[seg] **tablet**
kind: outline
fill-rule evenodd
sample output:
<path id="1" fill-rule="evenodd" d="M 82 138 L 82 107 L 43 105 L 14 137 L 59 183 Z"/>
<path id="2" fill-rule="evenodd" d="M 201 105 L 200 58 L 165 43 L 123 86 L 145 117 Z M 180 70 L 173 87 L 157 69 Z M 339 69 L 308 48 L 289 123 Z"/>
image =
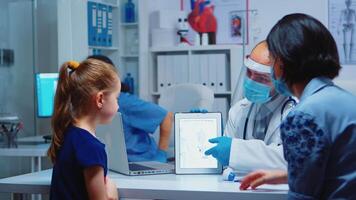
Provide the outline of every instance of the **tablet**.
<path id="1" fill-rule="evenodd" d="M 209 139 L 215 137 L 222 136 L 222 120 L 221 113 L 175 113 L 175 157 L 176 161 L 175 164 L 176 174 L 215 174 L 222 173 L 222 167 L 215 158 L 210 155 L 206 156 L 203 152 L 216 145 L 208 142 Z"/>

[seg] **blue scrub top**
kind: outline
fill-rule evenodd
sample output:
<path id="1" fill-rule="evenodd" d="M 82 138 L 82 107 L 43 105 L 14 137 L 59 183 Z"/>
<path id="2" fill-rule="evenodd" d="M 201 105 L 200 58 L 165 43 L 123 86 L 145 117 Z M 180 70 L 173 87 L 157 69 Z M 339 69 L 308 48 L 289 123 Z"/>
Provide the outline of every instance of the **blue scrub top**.
<path id="1" fill-rule="evenodd" d="M 167 111 L 161 107 L 153 103 L 147 102 L 140 99 L 135 95 L 129 93 L 121 92 L 118 100 L 119 106 L 119 110 L 122 115 L 123 124 L 125 136 L 125 141 L 127 149 L 128 159 L 130 162 L 135 161 L 148 161 L 153 160 L 157 153 L 158 148 L 156 143 L 150 133 L 154 133 L 157 128 L 161 123 L 166 116 L 167 115 Z"/>
<path id="2" fill-rule="evenodd" d="M 73 199 L 89 199 L 85 184 L 84 175 L 84 169 L 93 166 L 99 166 L 103 168 L 105 177 L 107 173 L 107 156 L 105 150 L 105 145 L 99 141 L 99 140 L 86 130 L 73 126 L 66 131 L 63 143 L 57 155 L 55 164 L 53 168 L 50 193 L 50 199 L 53 200 L 57 199 L 60 200 L 64 199 L 68 200 Z"/>
<path id="3" fill-rule="evenodd" d="M 281 125 L 281 134 L 284 150 L 284 155 L 288 163 L 288 179 L 290 190 L 288 196 L 289 199 L 356 199 L 356 97 L 348 92 L 334 85 L 330 79 L 322 77 L 318 77 L 310 81 L 304 90 L 299 103 L 292 112 L 291 111 Z"/>

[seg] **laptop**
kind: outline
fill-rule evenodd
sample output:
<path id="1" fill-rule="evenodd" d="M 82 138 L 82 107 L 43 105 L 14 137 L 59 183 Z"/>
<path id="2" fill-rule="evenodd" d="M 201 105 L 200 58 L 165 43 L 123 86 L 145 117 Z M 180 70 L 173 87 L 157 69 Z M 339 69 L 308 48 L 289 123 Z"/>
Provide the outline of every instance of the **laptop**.
<path id="1" fill-rule="evenodd" d="M 146 175 L 161 174 L 174 173 L 174 165 L 172 164 L 157 162 L 153 161 L 137 162 L 129 162 L 128 160 L 125 141 L 125 137 L 123 129 L 123 124 L 122 120 L 121 113 L 118 112 L 114 118 L 111 124 L 105 125 L 99 125 L 96 131 L 96 135 L 106 146 L 106 150 L 108 157 L 108 169 L 112 170 L 112 171 L 127 175 Z"/>

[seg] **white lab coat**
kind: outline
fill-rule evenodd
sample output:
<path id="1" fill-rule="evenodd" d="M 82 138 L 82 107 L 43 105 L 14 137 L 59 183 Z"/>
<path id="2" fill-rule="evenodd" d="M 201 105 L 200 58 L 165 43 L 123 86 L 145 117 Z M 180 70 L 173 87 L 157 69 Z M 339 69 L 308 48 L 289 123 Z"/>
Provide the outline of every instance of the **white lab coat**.
<path id="1" fill-rule="evenodd" d="M 279 96 L 275 99 L 265 104 L 267 106 L 275 109 L 271 119 L 265 136 L 264 141 L 256 139 L 255 140 L 252 134 L 254 117 L 256 113 L 257 106 L 254 106 L 249 117 L 248 124 L 246 130 L 246 137 L 244 140 L 244 130 L 246 119 L 252 103 L 246 99 L 241 100 L 231 107 L 229 111 L 229 117 L 225 129 L 224 134 L 229 137 L 233 138 L 232 142 L 229 162 L 229 166 L 235 170 L 241 172 L 249 172 L 258 169 L 280 169 L 287 170 L 287 163 L 284 158 L 282 142 L 280 136 L 279 126 L 281 123 L 281 111 L 284 104 L 288 101 L 288 103 L 285 107 L 283 113 L 283 117 L 287 115 L 290 110 L 293 106 L 293 104 L 287 97 Z"/>

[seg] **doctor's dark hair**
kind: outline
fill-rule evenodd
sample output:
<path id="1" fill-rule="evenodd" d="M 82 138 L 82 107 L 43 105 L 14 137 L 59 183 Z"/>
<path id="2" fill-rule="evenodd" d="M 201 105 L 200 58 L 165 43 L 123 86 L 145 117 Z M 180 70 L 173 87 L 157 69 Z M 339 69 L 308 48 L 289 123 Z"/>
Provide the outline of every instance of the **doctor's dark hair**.
<path id="1" fill-rule="evenodd" d="M 323 76 L 333 79 L 337 76 L 341 68 L 336 44 L 331 34 L 323 24 L 309 15 L 296 13 L 298 14 L 293 14 L 287 15 L 280 19 L 267 36 L 267 42 L 270 53 L 274 59 L 281 61 L 282 77 L 286 82 L 289 85 L 302 82 L 307 82 L 316 77 Z"/>
<path id="2" fill-rule="evenodd" d="M 100 60 L 109 64 L 110 64 L 115 67 L 115 66 L 111 59 L 106 56 L 102 55 L 91 55 L 86 58 L 88 59 L 95 59 Z M 121 83 L 121 92 L 125 92 L 127 93 L 131 91 L 130 88 L 130 86 L 122 82 Z"/>
<path id="3" fill-rule="evenodd" d="M 94 59 L 87 59 L 80 63 L 71 61 L 63 64 L 60 69 L 56 92 L 54 102 L 54 110 L 51 123 L 53 135 L 50 147 L 47 153 L 53 163 L 55 163 L 57 156 L 57 154 L 62 145 L 65 133 L 71 125 L 75 123 L 77 119 L 91 112 L 90 107 L 92 105 L 93 95 L 101 91 L 110 92 L 115 88 L 115 84 L 120 81 L 117 73 L 114 67 L 110 64 Z"/>

